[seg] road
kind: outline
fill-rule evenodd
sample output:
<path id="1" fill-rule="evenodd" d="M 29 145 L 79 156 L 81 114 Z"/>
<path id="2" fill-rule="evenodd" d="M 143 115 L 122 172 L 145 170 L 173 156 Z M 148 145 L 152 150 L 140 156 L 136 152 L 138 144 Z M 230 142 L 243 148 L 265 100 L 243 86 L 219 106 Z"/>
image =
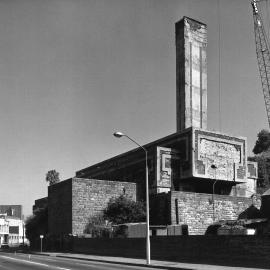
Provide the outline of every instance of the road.
<path id="1" fill-rule="evenodd" d="M 6 253 L 0 252 L 0 270 L 28 270 L 32 269 L 39 270 L 49 269 L 56 270 L 81 270 L 88 269 L 99 270 L 109 270 L 123 269 L 132 270 L 136 269 L 141 270 L 146 270 L 156 269 L 156 268 L 125 265 L 121 264 L 106 263 L 90 261 L 85 261 L 73 259 L 69 259 L 56 257 L 35 255 L 31 255 L 19 253 L 15 254 L 11 253 Z M 164 270 L 167 268 L 163 268 Z"/>

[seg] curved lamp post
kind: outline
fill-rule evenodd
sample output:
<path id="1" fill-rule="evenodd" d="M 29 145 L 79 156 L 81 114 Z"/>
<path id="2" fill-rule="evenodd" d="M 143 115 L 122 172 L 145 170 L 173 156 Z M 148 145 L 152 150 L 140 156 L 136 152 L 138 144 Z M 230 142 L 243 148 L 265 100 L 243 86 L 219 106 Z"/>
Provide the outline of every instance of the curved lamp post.
<path id="1" fill-rule="evenodd" d="M 212 195 L 213 211 L 213 223 L 215 220 L 215 203 L 214 199 L 215 185 L 216 184 L 218 180 L 216 178 L 216 174 L 217 166 L 214 164 L 212 164 L 211 167 L 215 172 L 215 180 L 212 187 Z"/>
<path id="2" fill-rule="evenodd" d="M 149 224 L 149 193 L 148 174 L 148 164 L 147 162 L 148 158 L 148 154 L 146 149 L 134 140 L 127 135 L 121 132 L 115 132 L 113 135 L 118 138 L 125 137 L 127 138 L 138 146 L 145 151 L 145 160 L 146 178 L 146 228 L 146 264 L 149 265 L 150 265 L 150 243 Z"/>

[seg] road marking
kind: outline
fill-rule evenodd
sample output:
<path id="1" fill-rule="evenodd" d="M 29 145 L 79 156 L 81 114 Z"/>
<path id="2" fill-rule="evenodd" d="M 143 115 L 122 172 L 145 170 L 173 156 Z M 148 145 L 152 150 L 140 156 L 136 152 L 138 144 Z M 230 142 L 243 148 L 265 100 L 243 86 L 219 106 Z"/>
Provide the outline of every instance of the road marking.
<path id="1" fill-rule="evenodd" d="M 0 256 L 0 257 L 16 261 L 28 263 L 33 264 L 39 265 L 47 267 L 49 267 L 49 265 L 47 264 L 40 263 L 26 260 L 13 258 L 12 257 L 4 256 Z"/>
<path id="2" fill-rule="evenodd" d="M 72 270 L 68 268 L 59 267 L 57 266 L 47 265 L 49 264 L 40 263 L 32 261 L 20 259 L 17 259 L 12 257 L 4 256 L 0 256 L 0 257 L 16 261 L 28 263 L 42 266 L 49 267 L 53 267 L 57 269 L 64 270 Z"/>

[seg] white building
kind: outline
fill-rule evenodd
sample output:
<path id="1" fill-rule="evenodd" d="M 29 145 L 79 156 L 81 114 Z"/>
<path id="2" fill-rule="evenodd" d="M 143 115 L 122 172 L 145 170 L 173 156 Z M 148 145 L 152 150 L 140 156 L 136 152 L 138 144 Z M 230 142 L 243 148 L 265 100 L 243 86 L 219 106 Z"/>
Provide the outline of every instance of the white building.
<path id="1" fill-rule="evenodd" d="M 9 223 L 6 219 L 4 215 L 0 216 L 0 247 L 3 244 L 8 242 L 9 228 Z"/>
<path id="2" fill-rule="evenodd" d="M 24 221 L 21 219 L 17 217 L 11 216 L 6 215 L 8 214 L 0 214 L 0 246 L 4 245 L 15 246 L 19 246 L 19 245 L 24 243 L 28 243 L 27 239 L 25 237 L 25 230 Z"/>

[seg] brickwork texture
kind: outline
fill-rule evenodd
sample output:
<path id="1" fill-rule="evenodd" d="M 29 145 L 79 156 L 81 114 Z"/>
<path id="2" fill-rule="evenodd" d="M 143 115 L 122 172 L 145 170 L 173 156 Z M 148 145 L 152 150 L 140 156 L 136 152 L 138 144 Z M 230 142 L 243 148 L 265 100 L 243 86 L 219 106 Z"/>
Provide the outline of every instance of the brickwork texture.
<path id="1" fill-rule="evenodd" d="M 201 235 L 205 233 L 208 226 L 212 224 L 214 221 L 223 220 L 230 220 L 237 219 L 240 214 L 249 207 L 252 203 L 252 199 L 244 197 L 238 197 L 222 195 L 216 195 L 208 194 L 188 192 L 184 192 L 173 191 L 171 194 L 171 224 L 187 224 L 188 226 L 189 234 L 194 235 Z"/>
<path id="2" fill-rule="evenodd" d="M 73 178 L 72 201 L 72 234 L 82 234 L 87 224 L 90 217 L 97 215 L 104 209 L 111 198 L 119 196 L 124 193 L 128 196 L 133 200 L 136 201 L 136 184 L 128 182 L 109 181 L 89 179 Z"/>
<path id="3" fill-rule="evenodd" d="M 90 217 L 97 215 L 105 208 L 110 198 L 119 196 L 124 193 L 133 200 L 136 200 L 136 183 L 101 180 L 76 178 L 72 178 L 53 185 L 48 187 L 48 209 L 49 231 L 50 234 L 61 234 L 65 235 L 69 234 L 78 235 L 83 234 Z"/>

